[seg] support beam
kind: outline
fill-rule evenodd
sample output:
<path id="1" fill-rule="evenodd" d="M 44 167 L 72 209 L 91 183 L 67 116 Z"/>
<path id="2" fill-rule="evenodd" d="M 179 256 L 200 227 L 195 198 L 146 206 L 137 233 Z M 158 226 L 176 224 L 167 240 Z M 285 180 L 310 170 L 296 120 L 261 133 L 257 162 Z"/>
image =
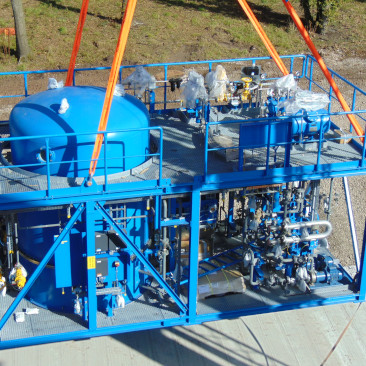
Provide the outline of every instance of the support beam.
<path id="1" fill-rule="evenodd" d="M 194 182 L 192 194 L 191 207 L 191 213 L 190 236 L 189 259 L 189 281 L 188 306 L 189 322 L 193 324 L 195 322 L 197 313 L 197 298 L 198 276 L 198 261 L 199 235 L 200 213 L 201 200 L 200 193 L 200 189 L 202 184 L 200 176 L 196 176 Z"/>
<path id="2" fill-rule="evenodd" d="M 360 257 L 358 245 L 358 241 L 357 234 L 355 226 L 353 210 L 352 206 L 352 202 L 349 187 L 348 180 L 347 176 L 343 177 L 343 183 L 345 191 L 345 195 L 348 213 L 349 222 L 350 228 L 353 247 L 357 272 L 361 271 L 360 270 Z"/>
<path id="3" fill-rule="evenodd" d="M 366 262 L 366 221 L 365 221 L 362 252 L 362 259 L 360 271 L 358 275 L 359 287 L 360 295 L 359 300 L 361 301 L 365 301 L 366 297 L 366 270 L 365 266 Z"/>
<path id="4" fill-rule="evenodd" d="M 118 234 L 130 250 L 131 250 L 159 284 L 168 294 L 176 303 L 183 313 L 185 313 L 187 309 L 186 305 L 182 301 L 179 297 L 167 283 L 163 279 L 159 273 L 149 261 L 145 257 L 141 251 L 128 237 L 120 228 L 117 224 L 105 209 L 105 208 L 98 203 L 96 203 L 95 206 L 98 211 L 99 211 L 106 221 Z"/>
<path id="5" fill-rule="evenodd" d="M 85 216 L 86 228 L 86 239 L 87 267 L 87 282 L 88 318 L 88 325 L 90 330 L 95 330 L 97 327 L 97 316 L 96 318 L 97 310 L 96 283 L 96 268 L 95 245 L 95 213 L 94 202 L 88 201 L 86 204 Z"/>

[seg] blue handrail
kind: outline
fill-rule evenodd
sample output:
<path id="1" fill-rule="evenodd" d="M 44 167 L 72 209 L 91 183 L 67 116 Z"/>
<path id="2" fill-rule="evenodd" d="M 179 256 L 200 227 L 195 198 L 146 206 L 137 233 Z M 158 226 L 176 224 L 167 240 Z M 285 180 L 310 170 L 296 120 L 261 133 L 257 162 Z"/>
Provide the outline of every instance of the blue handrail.
<path id="1" fill-rule="evenodd" d="M 90 160 L 84 159 L 53 161 L 50 160 L 50 148 L 49 143 L 52 138 L 59 138 L 60 136 L 56 134 L 50 135 L 43 135 L 20 137 L 14 137 L 0 138 L 0 143 L 16 141 L 43 139 L 45 142 L 45 147 L 46 157 L 44 162 L 28 164 L 6 165 L 0 166 L 0 173 L 2 169 L 25 169 L 35 167 L 46 167 L 47 191 L 47 196 L 49 196 L 52 189 L 51 172 L 51 166 L 64 164 L 90 162 Z M 106 148 L 108 141 L 108 134 L 113 133 L 123 133 L 141 131 L 150 131 L 154 130 L 159 131 L 159 149 L 157 153 L 147 153 L 143 155 L 126 155 L 122 157 L 126 159 L 140 157 L 151 158 L 155 156 L 159 158 L 159 163 L 158 184 L 161 185 L 162 181 L 163 159 L 163 129 L 160 127 L 147 127 L 145 128 L 121 129 L 110 131 L 99 131 L 98 134 L 103 134 L 104 138 L 104 163 L 105 183 L 103 188 L 104 192 L 108 190 L 108 163 L 118 158 L 108 157 L 108 152 Z M 65 133 L 63 137 L 96 135 L 96 132 L 85 132 L 83 133 Z"/>

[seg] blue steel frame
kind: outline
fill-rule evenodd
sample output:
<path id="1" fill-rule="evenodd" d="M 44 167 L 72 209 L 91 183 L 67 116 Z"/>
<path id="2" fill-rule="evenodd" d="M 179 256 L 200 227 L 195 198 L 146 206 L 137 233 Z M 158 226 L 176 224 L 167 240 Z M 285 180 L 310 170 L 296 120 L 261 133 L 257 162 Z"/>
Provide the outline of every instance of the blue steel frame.
<path id="1" fill-rule="evenodd" d="M 204 165 L 204 172 L 202 176 L 196 176 L 190 184 L 172 184 L 170 179 L 163 179 L 162 173 L 163 165 L 163 129 L 156 127 L 160 134 L 159 153 L 146 156 L 159 156 L 159 179 L 130 183 L 109 184 L 107 179 L 104 185 L 94 184 L 89 188 L 83 184 L 77 187 L 55 189 L 51 185 L 51 176 L 47 174 L 47 190 L 5 194 L 0 197 L 0 211 L 9 212 L 20 209 L 63 205 L 73 202 L 76 211 L 28 281 L 24 288 L 15 299 L 0 321 L 0 331 L 53 255 L 58 246 L 80 216 L 84 214 L 86 225 L 86 260 L 95 258 L 94 231 L 96 217 L 103 217 L 122 237 L 129 247 L 176 303 L 180 309 L 180 314 L 173 318 L 99 328 L 97 324 L 97 311 L 95 281 L 95 269 L 92 265 L 87 268 L 88 293 L 87 298 L 88 309 L 87 326 L 85 330 L 0 342 L 0 348 L 9 348 L 76 339 L 171 326 L 197 324 L 208 321 L 254 314 L 340 303 L 366 301 L 366 272 L 364 266 L 366 259 L 366 234 L 364 238 L 358 282 L 359 291 L 349 295 L 297 302 L 207 314 L 197 314 L 198 265 L 200 206 L 201 194 L 216 190 L 303 180 L 309 180 L 366 174 L 365 159 L 365 141 L 362 146 L 353 139 L 353 144 L 359 149 L 362 159 L 334 164 L 320 164 L 321 149 L 319 144 L 317 164 L 299 167 L 286 166 L 279 168 L 270 168 L 267 155 L 266 169 L 261 171 L 209 174 L 208 169 L 208 152 L 218 150 L 209 148 L 207 138 L 205 142 Z M 109 201 L 144 197 L 149 198 L 154 197 L 159 211 L 162 198 L 174 194 L 191 194 L 190 241 L 188 291 L 187 304 L 180 298 L 128 238 L 105 209 L 104 205 Z M 214 64 L 232 62 L 249 62 L 254 65 L 261 60 L 271 60 L 268 57 L 224 60 L 145 65 L 145 67 L 160 67 L 164 69 L 165 81 L 163 87 L 163 112 L 168 112 L 167 87 L 168 70 L 170 66 L 206 64 L 210 71 Z M 313 79 L 315 60 L 312 56 L 295 55 L 282 57 L 289 62 L 291 72 L 297 59 L 302 60 L 300 77 L 308 80 L 310 90 L 315 86 L 329 94 L 330 98 L 334 99 L 331 88 L 327 91 Z M 22 75 L 24 79 L 24 94 L 0 96 L 1 99 L 28 96 L 28 76 L 32 74 L 66 72 L 66 70 L 39 71 L 0 73 L 0 82 L 2 76 Z M 349 82 L 331 70 L 333 77 L 340 79 L 353 89 L 352 113 L 366 123 L 363 114 L 366 110 L 356 110 L 357 94 L 366 96 L 366 92 Z M 155 229 L 163 226 L 188 225 L 184 219 L 180 224 L 175 220 L 169 223 L 161 222 L 156 214 Z M 105 70 L 110 68 L 94 68 L 92 69 L 76 69 L 74 75 L 74 85 L 78 72 Z M 250 120 L 250 123 L 260 122 L 271 126 L 271 119 Z M 206 125 L 207 130 L 218 123 L 211 122 Z M 121 67 L 120 78 L 124 69 L 134 68 L 134 66 Z M 37 136 L 45 139 L 46 143 L 53 136 Z M 289 123 L 284 119 L 280 119 L 276 123 Z M 248 147 L 238 145 L 236 149 L 241 150 Z M 51 163 L 48 158 L 45 163 L 49 169 Z M 336 117 L 346 113 L 331 113 Z M 272 146 L 268 138 L 267 151 Z M 106 163 L 105 172 L 108 176 L 108 168 Z M 106 139 L 108 132 L 102 131 Z M 237 121 L 220 123 L 238 123 Z M 151 105 L 153 112 L 156 105 Z M 318 141 L 322 142 L 322 135 Z M 12 140 L 8 138 L 0 141 Z"/>

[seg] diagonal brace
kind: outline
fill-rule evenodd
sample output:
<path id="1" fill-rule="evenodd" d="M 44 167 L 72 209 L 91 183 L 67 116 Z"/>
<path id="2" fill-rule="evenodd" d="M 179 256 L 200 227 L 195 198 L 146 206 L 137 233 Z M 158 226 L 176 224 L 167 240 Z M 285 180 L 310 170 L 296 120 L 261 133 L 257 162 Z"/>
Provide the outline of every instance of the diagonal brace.
<path id="1" fill-rule="evenodd" d="M 176 303 L 183 312 L 185 313 L 187 309 L 186 305 L 182 301 L 179 297 L 164 280 L 159 273 L 144 256 L 141 252 L 139 248 L 134 244 L 120 228 L 117 224 L 105 209 L 98 203 L 96 203 L 96 208 L 110 225 L 113 227 L 120 236 L 127 246 L 136 256 L 142 263 L 146 268 L 148 268 L 152 275 L 159 284 L 169 295 Z"/>
<path id="2" fill-rule="evenodd" d="M 1 330 L 9 318 L 26 294 L 30 288 L 34 283 L 37 279 L 61 243 L 69 232 L 77 220 L 85 209 L 84 204 L 80 204 L 77 208 L 75 212 L 70 219 L 67 224 L 51 247 L 34 272 L 26 283 L 24 287 L 20 292 L 1 319 L 0 324 L 0 330 Z"/>

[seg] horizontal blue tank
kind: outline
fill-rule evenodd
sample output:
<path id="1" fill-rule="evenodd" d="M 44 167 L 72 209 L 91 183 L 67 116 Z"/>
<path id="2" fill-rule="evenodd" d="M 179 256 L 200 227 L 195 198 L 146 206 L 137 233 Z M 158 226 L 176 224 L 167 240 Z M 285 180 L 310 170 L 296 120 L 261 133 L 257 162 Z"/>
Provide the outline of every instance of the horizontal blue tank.
<path id="1" fill-rule="evenodd" d="M 11 137 L 27 137 L 26 139 L 18 140 L 11 143 L 13 165 L 30 164 L 36 165 L 23 168 L 40 174 L 47 174 L 45 161 L 46 157 L 46 138 L 28 138 L 33 136 L 56 135 L 49 139 L 51 175 L 67 177 L 86 177 L 88 172 L 102 110 L 105 96 L 105 88 L 89 86 L 77 86 L 49 90 L 27 97 L 16 105 L 11 113 L 9 122 Z M 107 138 L 107 159 L 108 175 L 133 168 L 144 162 L 149 146 L 149 130 L 137 131 L 108 133 Z M 112 131 L 145 128 L 149 127 L 148 111 L 143 103 L 135 97 L 126 94 L 125 96 L 114 96 L 110 113 L 107 130 Z M 104 175 L 104 147 L 102 147 L 95 175 Z M 58 112 L 63 98 L 66 98 L 70 108 L 63 115 Z M 65 134 L 76 134 L 72 136 L 65 136 Z"/>

